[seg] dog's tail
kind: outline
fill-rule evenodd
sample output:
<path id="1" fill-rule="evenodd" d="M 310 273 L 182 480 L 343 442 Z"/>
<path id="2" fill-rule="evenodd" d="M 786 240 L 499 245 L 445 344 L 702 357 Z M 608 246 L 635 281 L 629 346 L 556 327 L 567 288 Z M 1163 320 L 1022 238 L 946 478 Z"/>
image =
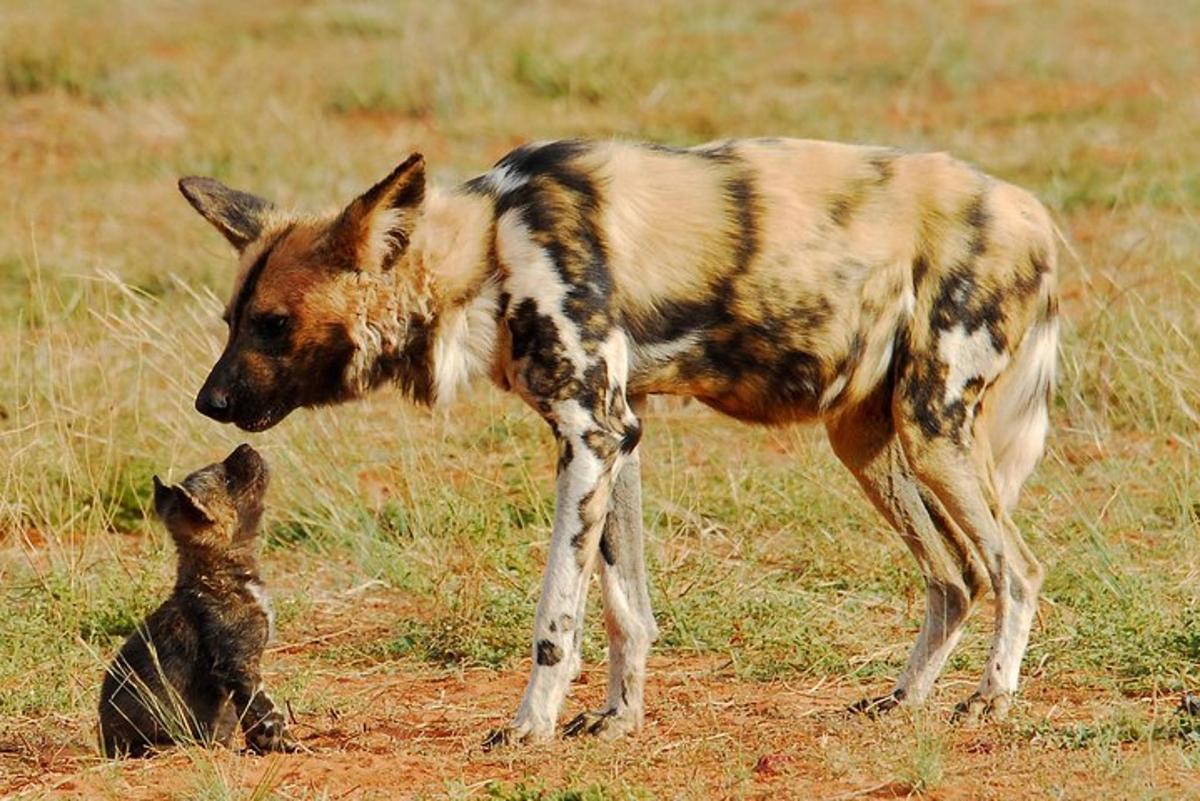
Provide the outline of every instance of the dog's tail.
<path id="1" fill-rule="evenodd" d="M 996 489 L 1002 506 L 1007 512 L 1015 506 L 1022 486 L 1042 455 L 1049 426 L 1048 408 L 1055 383 L 1059 326 L 1052 268 L 1050 274 L 1046 275 L 1038 315 L 1016 351 L 1013 361 L 988 392 L 982 413 L 983 431 L 989 442 L 995 467 Z"/>

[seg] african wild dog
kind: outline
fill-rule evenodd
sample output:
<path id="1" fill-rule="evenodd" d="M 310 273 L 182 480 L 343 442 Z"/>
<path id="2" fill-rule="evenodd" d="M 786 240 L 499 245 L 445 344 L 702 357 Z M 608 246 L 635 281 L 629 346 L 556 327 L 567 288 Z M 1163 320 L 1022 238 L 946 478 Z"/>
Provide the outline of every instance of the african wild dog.
<path id="1" fill-rule="evenodd" d="M 172 594 L 125 643 L 104 677 L 99 708 L 100 745 L 106 756 L 143 756 L 151 749 L 185 739 L 228 744 L 239 721 L 250 747 L 258 752 L 290 750 L 295 746 L 286 732 L 283 717 L 263 691 L 258 664 L 270 634 L 273 616 L 257 572 L 254 548 L 268 474 L 265 462 L 250 445 L 242 445 L 225 459 L 188 475 L 180 485 L 166 486 L 154 477 L 155 511 L 170 531 L 178 552 L 177 580 Z"/>
<path id="2" fill-rule="evenodd" d="M 241 252 L 241 269 L 228 310 L 229 342 L 196 399 L 200 412 L 251 431 L 271 427 L 297 407 L 346 401 L 384 383 L 399 383 L 418 403 L 447 402 L 461 385 L 481 373 L 520 396 L 549 422 L 558 443 L 557 509 L 533 638 L 533 670 L 514 722 L 488 739 L 492 743 L 551 737 L 568 685 L 580 668 L 580 633 L 588 580 L 598 559 L 610 650 L 607 708 L 572 720 L 565 732 L 617 735 L 641 726 L 647 650 L 658 634 L 648 599 L 644 562 L 638 450 L 641 401 L 650 393 L 689 396 L 738 419 L 766 424 L 823 419 L 837 454 L 909 546 L 927 580 L 927 613 L 907 666 L 890 694 L 858 705 L 870 712 L 925 698 L 976 602 L 990 585 L 996 597 L 996 631 L 984 674 L 962 713 L 1003 712 L 1016 687 L 1043 573 L 1008 514 L 1043 448 L 1056 357 L 1055 230 L 1044 208 L 1029 194 L 943 155 L 798 140 L 761 139 L 722 142 L 688 149 L 610 142 L 560 141 L 520 146 L 489 171 L 448 192 L 426 186 L 424 160 L 416 154 L 339 213 L 309 220 L 280 212 L 263 200 L 198 177 L 181 181 L 182 192 Z"/>

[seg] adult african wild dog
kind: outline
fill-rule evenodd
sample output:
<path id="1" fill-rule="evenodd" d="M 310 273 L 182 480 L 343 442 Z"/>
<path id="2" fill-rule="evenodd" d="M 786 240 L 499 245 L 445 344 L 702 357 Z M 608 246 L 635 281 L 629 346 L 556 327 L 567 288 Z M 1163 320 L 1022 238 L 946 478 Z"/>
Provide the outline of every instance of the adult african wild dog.
<path id="1" fill-rule="evenodd" d="M 837 454 L 912 550 L 927 581 L 927 612 L 916 645 L 891 694 L 860 705 L 873 712 L 924 698 L 958 639 L 970 610 L 988 585 L 996 595 L 995 635 L 982 679 L 962 713 L 1002 712 L 1015 690 L 1043 573 L 1008 514 L 1043 448 L 1056 357 L 1055 230 L 1043 207 L 1027 193 L 943 155 L 798 140 L 732 140 L 688 149 L 598 141 L 560 141 L 520 146 L 488 172 L 446 192 L 427 186 L 423 159 L 416 154 L 337 214 L 307 219 L 278 211 L 264 200 L 198 177 L 181 180 L 182 193 L 241 253 L 241 268 L 228 309 L 229 342 L 196 399 L 200 412 L 251 431 L 272 427 L 296 407 L 347 401 L 385 383 L 399 384 L 419 403 L 447 402 L 473 376 L 484 375 L 521 397 L 549 422 L 558 444 L 557 508 L 534 630 L 532 673 L 515 719 L 491 743 L 552 736 L 565 691 L 580 667 L 580 633 L 588 578 L 598 561 L 610 651 L 607 708 L 575 718 L 565 732 L 618 735 L 642 724 L 645 661 L 657 633 L 646 590 L 639 474 L 640 401 L 654 393 L 689 396 L 740 420 L 767 424 L 822 419 Z"/>

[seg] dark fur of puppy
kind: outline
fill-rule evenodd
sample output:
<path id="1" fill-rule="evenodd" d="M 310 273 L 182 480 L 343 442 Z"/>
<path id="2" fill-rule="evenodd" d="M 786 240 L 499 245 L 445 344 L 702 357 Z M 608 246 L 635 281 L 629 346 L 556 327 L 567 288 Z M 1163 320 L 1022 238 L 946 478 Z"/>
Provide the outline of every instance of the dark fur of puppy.
<path id="1" fill-rule="evenodd" d="M 190 474 L 179 485 L 167 486 L 154 477 L 156 513 L 169 530 L 179 553 L 177 578 L 173 594 L 128 638 L 104 677 L 99 708 L 100 746 L 106 756 L 142 756 L 157 747 L 186 742 L 230 744 L 239 722 L 249 747 L 257 752 L 294 750 L 294 743 L 286 731 L 283 717 L 263 690 L 258 664 L 271 633 L 272 614 L 258 574 L 255 553 L 258 525 L 269 475 L 263 459 L 250 445 L 242 445 L 225 459 Z"/>

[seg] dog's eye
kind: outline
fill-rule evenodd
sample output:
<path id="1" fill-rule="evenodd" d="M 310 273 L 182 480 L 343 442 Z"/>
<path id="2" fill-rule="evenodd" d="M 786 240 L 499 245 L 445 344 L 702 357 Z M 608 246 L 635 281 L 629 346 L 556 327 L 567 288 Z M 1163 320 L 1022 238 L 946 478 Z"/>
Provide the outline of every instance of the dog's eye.
<path id="1" fill-rule="evenodd" d="M 290 324 L 290 319 L 287 315 L 279 314 L 267 314 L 255 318 L 255 328 L 258 334 L 265 338 L 272 339 L 280 337 L 287 331 Z"/>

